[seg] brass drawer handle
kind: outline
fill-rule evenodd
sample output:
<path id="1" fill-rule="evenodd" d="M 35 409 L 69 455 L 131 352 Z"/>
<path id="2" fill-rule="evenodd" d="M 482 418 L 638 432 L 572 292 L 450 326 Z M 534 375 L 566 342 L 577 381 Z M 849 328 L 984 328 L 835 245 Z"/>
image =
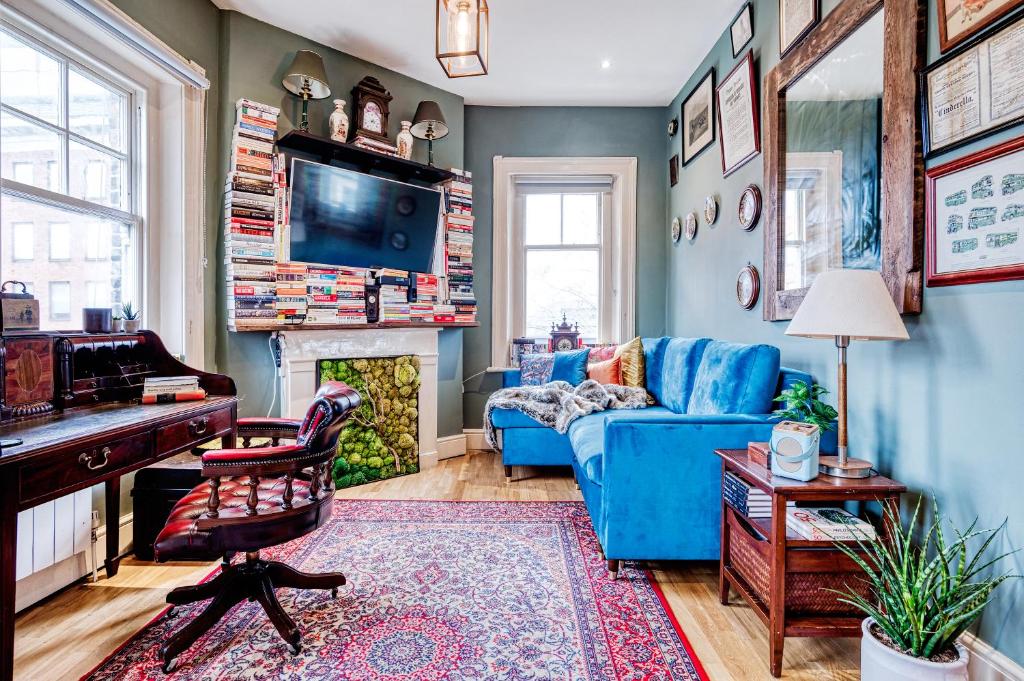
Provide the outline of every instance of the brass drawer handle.
<path id="1" fill-rule="evenodd" d="M 79 463 L 83 464 L 90 470 L 98 470 L 103 468 L 108 465 L 111 452 L 110 447 L 103 447 L 98 453 L 94 450 L 80 454 L 79 459 Z M 102 460 L 98 462 L 97 461 L 102 455 Z"/>
<path id="2" fill-rule="evenodd" d="M 207 432 L 209 423 L 209 419 L 206 415 L 188 422 L 188 428 L 189 432 L 193 437 L 197 437 Z"/>

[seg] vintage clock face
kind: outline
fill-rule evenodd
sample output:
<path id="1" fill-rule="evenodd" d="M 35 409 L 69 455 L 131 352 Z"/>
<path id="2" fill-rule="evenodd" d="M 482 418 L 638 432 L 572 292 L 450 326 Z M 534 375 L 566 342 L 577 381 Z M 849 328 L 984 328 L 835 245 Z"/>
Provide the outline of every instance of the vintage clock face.
<path id="1" fill-rule="evenodd" d="M 755 227 L 759 219 L 761 211 L 761 196 L 759 188 L 755 185 L 750 185 L 744 191 L 740 198 L 738 209 L 738 218 L 741 226 L 744 230 L 749 231 Z"/>
<path id="2" fill-rule="evenodd" d="M 555 350 L 560 351 L 567 351 L 575 349 L 575 345 L 572 340 L 573 339 L 563 337 L 558 339 L 555 343 Z"/>
<path id="3" fill-rule="evenodd" d="M 757 301 L 759 294 L 759 275 L 757 269 L 752 265 L 748 265 L 739 272 L 736 284 L 736 291 L 737 301 L 742 308 L 748 310 L 753 308 Z"/>
<path id="4" fill-rule="evenodd" d="M 377 133 L 382 134 L 383 130 L 382 112 L 379 106 L 376 102 L 369 102 L 364 106 L 362 121 L 362 127 L 366 130 Z"/>

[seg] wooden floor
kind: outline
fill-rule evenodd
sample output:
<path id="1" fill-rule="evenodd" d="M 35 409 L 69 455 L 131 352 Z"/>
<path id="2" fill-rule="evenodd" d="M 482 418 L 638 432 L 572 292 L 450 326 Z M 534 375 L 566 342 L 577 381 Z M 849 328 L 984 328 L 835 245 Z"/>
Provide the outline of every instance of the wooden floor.
<path id="1" fill-rule="evenodd" d="M 73 586 L 20 614 L 17 619 L 15 678 L 35 681 L 79 678 L 162 610 L 166 591 L 177 586 L 195 583 L 211 571 L 215 564 L 177 563 L 159 565 L 127 559 L 114 579 Z M 717 602 L 717 563 L 671 563 L 652 566 L 683 629 L 712 681 L 768 680 L 767 661 L 768 645 L 763 624 L 746 605 L 735 599 L 728 608 Z M 414 475 L 338 492 L 341 498 L 371 498 L 469 500 L 580 500 L 570 473 L 543 469 L 515 468 L 516 478 L 510 485 L 505 482 L 499 459 L 491 453 L 481 452 L 443 461 L 436 468 Z M 858 679 L 859 642 L 851 639 L 787 639 L 783 679 L 817 681 Z"/>

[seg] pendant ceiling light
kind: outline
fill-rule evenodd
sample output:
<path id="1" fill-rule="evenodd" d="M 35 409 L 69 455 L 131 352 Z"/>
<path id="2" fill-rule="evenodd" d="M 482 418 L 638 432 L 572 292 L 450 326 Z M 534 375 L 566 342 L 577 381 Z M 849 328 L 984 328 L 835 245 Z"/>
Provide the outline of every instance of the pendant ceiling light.
<path id="1" fill-rule="evenodd" d="M 489 23 L 489 10 L 487 0 L 436 0 L 435 34 L 436 38 L 436 56 L 447 76 L 451 78 L 486 75 L 488 71 Z"/>

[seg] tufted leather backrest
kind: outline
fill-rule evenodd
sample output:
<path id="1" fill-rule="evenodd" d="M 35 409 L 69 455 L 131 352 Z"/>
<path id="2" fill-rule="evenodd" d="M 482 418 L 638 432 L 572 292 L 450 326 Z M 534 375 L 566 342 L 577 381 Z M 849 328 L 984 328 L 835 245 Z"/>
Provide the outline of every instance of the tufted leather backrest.
<path id="1" fill-rule="evenodd" d="M 336 448 L 338 438 L 351 412 L 358 408 L 361 402 L 359 393 L 344 383 L 336 381 L 324 382 L 317 392 L 297 435 L 296 442 L 312 453 L 331 451 L 332 456 Z"/>

